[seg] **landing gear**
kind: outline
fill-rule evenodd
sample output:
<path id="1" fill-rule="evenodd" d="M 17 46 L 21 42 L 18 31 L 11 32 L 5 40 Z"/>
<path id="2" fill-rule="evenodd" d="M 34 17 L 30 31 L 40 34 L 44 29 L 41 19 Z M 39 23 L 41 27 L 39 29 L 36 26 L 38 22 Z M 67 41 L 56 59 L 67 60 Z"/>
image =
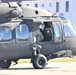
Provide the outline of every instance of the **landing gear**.
<path id="1" fill-rule="evenodd" d="M 42 54 L 40 54 L 40 49 L 43 48 L 39 45 L 37 45 L 33 47 L 34 52 L 33 55 L 32 59 L 31 60 L 33 65 L 35 69 L 41 69 L 45 68 L 47 61 L 46 57 Z"/>
<path id="2" fill-rule="evenodd" d="M 47 61 L 46 57 L 44 55 L 40 54 L 33 56 L 32 63 L 35 69 L 41 69 L 45 68 Z"/>
<path id="3" fill-rule="evenodd" d="M 11 63 L 11 61 L 9 60 L 0 60 L 0 68 L 2 69 L 6 69 L 10 67 Z"/>

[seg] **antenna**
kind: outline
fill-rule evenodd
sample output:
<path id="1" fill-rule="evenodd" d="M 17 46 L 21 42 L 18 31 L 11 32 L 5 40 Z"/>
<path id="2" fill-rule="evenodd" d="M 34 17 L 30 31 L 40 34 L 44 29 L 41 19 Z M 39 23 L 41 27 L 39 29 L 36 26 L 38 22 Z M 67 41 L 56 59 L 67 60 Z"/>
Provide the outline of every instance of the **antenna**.
<path id="1" fill-rule="evenodd" d="M 56 11 L 52 16 L 56 15 L 57 13 Z"/>

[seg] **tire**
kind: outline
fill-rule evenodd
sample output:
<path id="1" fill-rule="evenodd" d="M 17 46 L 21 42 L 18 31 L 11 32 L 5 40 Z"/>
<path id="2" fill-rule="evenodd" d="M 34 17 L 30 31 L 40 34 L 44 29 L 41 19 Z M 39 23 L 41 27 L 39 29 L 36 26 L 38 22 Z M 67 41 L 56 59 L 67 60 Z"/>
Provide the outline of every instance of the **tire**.
<path id="1" fill-rule="evenodd" d="M 34 68 L 37 69 L 44 69 L 46 65 L 47 61 L 46 57 L 44 55 L 40 54 L 36 55 L 34 55 L 32 59 L 32 63 Z"/>
<path id="2" fill-rule="evenodd" d="M 1 60 L 0 63 L 0 68 L 2 69 L 6 69 L 10 67 L 11 63 L 11 61 L 9 60 Z"/>

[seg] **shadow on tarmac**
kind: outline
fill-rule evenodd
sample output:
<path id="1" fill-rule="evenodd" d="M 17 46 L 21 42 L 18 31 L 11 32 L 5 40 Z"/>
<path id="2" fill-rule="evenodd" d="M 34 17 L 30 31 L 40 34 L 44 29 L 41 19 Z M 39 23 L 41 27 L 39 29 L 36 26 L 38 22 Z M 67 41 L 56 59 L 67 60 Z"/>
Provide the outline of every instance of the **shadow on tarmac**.
<path id="1" fill-rule="evenodd" d="M 30 67 L 30 68 L 8 68 L 8 69 L 0 69 L 0 70 L 41 70 L 41 69 L 35 69 L 33 67 Z M 58 69 L 59 67 L 46 67 L 44 69 Z M 43 70 L 43 69 L 42 70 Z"/>

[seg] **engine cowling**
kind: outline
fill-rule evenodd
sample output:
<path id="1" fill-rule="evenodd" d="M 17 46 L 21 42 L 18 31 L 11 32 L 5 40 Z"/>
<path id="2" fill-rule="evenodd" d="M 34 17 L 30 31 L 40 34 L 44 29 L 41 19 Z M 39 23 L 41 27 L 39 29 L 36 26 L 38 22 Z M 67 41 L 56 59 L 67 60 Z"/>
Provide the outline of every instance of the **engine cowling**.
<path id="1" fill-rule="evenodd" d="M 22 10 L 18 5 L 18 4 L 14 2 L 10 2 L 8 3 L 0 3 L 0 19 L 10 18 L 14 18 L 19 16 L 20 14 L 21 16 Z"/>

